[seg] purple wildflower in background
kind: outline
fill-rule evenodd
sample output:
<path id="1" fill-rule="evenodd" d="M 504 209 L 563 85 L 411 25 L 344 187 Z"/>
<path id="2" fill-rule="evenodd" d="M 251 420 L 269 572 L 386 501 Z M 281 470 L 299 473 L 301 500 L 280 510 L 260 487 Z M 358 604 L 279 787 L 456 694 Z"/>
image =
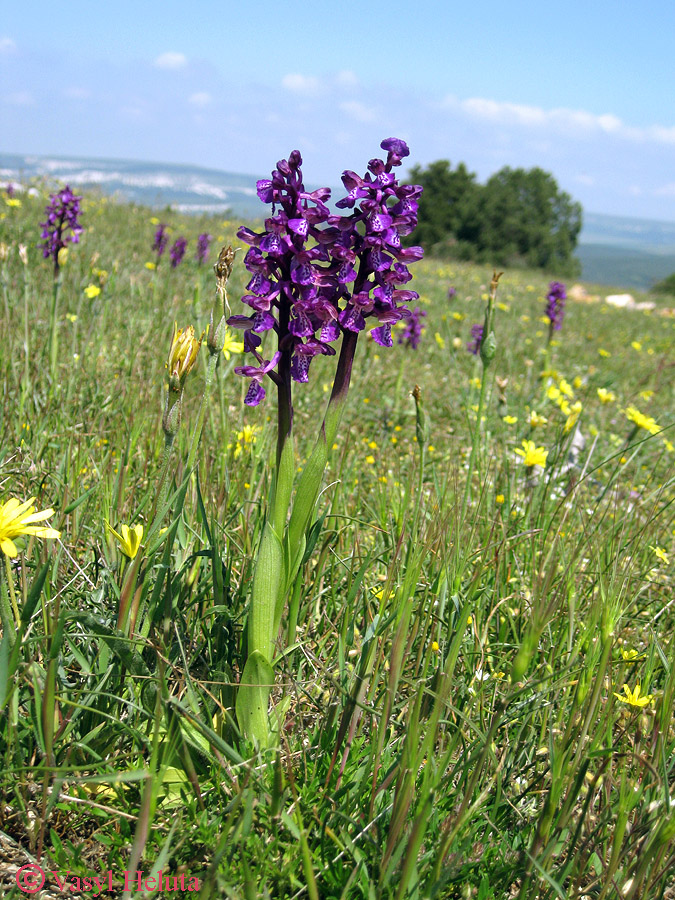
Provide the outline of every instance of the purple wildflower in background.
<path id="1" fill-rule="evenodd" d="M 155 233 L 152 249 L 157 255 L 157 264 L 159 264 L 160 259 L 164 252 L 168 242 L 168 237 L 167 226 L 163 223 L 159 224 Z"/>
<path id="2" fill-rule="evenodd" d="M 208 260 L 209 251 L 209 247 L 213 237 L 207 233 L 201 233 L 197 239 L 197 247 L 195 257 L 196 260 L 200 265 Z"/>
<path id="3" fill-rule="evenodd" d="M 170 250 L 171 268 L 176 268 L 182 261 L 186 251 L 187 245 L 187 240 L 182 237 L 176 238 L 176 240 Z"/>
<path id="4" fill-rule="evenodd" d="M 15 190 L 14 186 L 12 182 L 8 182 L 5 188 L 5 189 L 7 197 L 11 198 L 14 196 Z"/>
<path id="5" fill-rule="evenodd" d="M 452 286 L 451 285 L 448 289 L 447 294 L 448 299 L 450 300 L 456 296 L 457 292 L 456 288 Z"/>
<path id="6" fill-rule="evenodd" d="M 549 285 L 549 291 L 546 298 L 547 302 L 546 311 L 546 315 L 550 323 L 550 331 L 561 329 L 565 311 L 566 291 L 565 284 L 553 281 Z"/>
<path id="7" fill-rule="evenodd" d="M 404 343 L 409 347 L 416 350 L 420 342 L 422 333 L 422 319 L 427 315 L 426 311 L 416 307 L 411 313 L 406 323 L 406 329 L 400 336 L 398 341 L 399 345 Z"/>
<path id="8" fill-rule="evenodd" d="M 484 333 L 484 324 L 474 324 L 471 329 L 471 340 L 466 344 L 466 349 L 475 356 L 479 354 Z"/>
<path id="9" fill-rule="evenodd" d="M 67 185 L 64 189 L 50 196 L 50 201 L 45 210 L 46 221 L 39 224 L 42 228 L 41 238 L 43 239 L 42 245 L 43 257 L 54 261 L 55 277 L 59 274 L 59 251 L 67 246 L 67 242 L 78 243 L 83 229 L 78 220 L 81 211 L 80 204 L 82 198 L 74 195 Z"/>
<path id="10" fill-rule="evenodd" d="M 290 399 L 291 381 L 307 382 L 311 360 L 318 355 L 335 355 L 334 343 L 343 336 L 340 377 L 347 385 L 357 338 L 370 317 L 377 325 L 369 332 L 379 345 L 392 347 L 391 326 L 411 314 L 405 304 L 419 296 L 415 291 L 400 288 L 412 278 L 406 264 L 422 258 L 421 247 L 402 248 L 400 239 L 415 228 L 421 186 L 400 185 L 392 171 L 410 153 L 405 142 L 391 137 L 380 144 L 387 153 L 387 160 L 371 159 L 365 177 L 346 170 L 341 178 L 348 194 L 335 205 L 341 210 L 348 209 L 352 212 L 332 215 L 326 203 L 330 196 L 329 187 L 307 192 L 302 181 L 301 156 L 297 150 L 279 162 L 270 179 L 257 181 L 257 193 L 262 202 L 272 204 L 272 216 L 266 219 L 262 234 L 241 226 L 237 234 L 250 247 L 244 261 L 251 277 L 242 301 L 251 308 L 251 315 L 230 317 L 230 326 L 244 329 L 244 351 L 252 353 L 261 367 L 237 367 L 236 373 L 255 379 L 245 401 L 256 406 L 264 396 L 260 375 L 267 374 L 279 387 L 280 400 L 292 415 Z M 269 364 L 260 354 L 261 334 L 272 329 L 277 333 L 278 351 Z"/>

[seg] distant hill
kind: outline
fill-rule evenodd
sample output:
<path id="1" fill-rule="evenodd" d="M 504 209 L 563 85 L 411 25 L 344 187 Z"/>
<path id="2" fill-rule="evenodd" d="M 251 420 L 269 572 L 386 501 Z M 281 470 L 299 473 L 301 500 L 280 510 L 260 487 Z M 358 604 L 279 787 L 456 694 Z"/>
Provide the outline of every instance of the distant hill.
<path id="1" fill-rule="evenodd" d="M 576 255 L 582 266 L 582 277 L 585 282 L 610 285 L 641 290 L 647 290 L 656 282 L 675 272 L 675 252 L 659 254 L 608 244 L 582 243 L 577 248 Z"/>
<path id="2" fill-rule="evenodd" d="M 675 271 L 675 223 L 655 220 L 636 219 L 591 213 L 584 213 L 584 224 L 576 254 L 582 265 L 582 277 L 586 281 L 602 284 L 621 285 L 629 288 L 648 289 L 657 281 Z"/>
<path id="3" fill-rule="evenodd" d="M 260 218 L 264 209 L 256 195 L 255 181 L 269 174 L 243 175 L 194 166 L 125 160 L 76 157 L 24 155 L 0 153 L 0 186 L 9 182 L 22 182 L 35 177 L 69 184 L 78 190 L 97 189 L 105 193 L 155 208 L 170 206 L 185 212 L 220 212 L 244 219 Z M 581 261 L 583 281 L 646 290 L 656 281 L 675 271 L 675 222 L 626 218 L 586 212 L 576 256 Z"/>
<path id="4" fill-rule="evenodd" d="M 261 217 L 262 206 L 256 194 L 255 185 L 257 178 L 265 177 L 230 173 L 193 166 L 124 160 L 80 158 L 56 156 L 50 157 L 0 153 L 0 182 L 16 181 L 22 182 L 35 177 L 66 183 L 81 191 L 96 189 L 108 194 L 155 208 L 170 206 L 185 212 L 229 212 L 243 218 Z"/>

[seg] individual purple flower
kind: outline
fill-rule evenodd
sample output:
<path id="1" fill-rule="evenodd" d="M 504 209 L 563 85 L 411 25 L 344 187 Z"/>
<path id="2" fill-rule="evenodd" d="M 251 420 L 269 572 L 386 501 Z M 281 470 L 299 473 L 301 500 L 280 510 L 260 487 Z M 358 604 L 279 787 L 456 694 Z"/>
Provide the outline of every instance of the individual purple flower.
<path id="1" fill-rule="evenodd" d="M 197 247 L 195 257 L 196 260 L 200 265 L 208 260 L 209 251 L 209 247 L 213 237 L 207 233 L 201 233 L 197 239 Z"/>
<path id="2" fill-rule="evenodd" d="M 455 297 L 457 293 L 457 289 L 453 286 L 449 286 L 451 287 L 448 287 L 447 294 L 448 300 L 450 300 Z"/>
<path id="3" fill-rule="evenodd" d="M 474 355 L 478 355 L 480 352 L 481 344 L 483 340 L 484 330 L 484 324 L 474 324 L 471 329 L 471 340 L 467 343 L 466 348 L 468 351 Z"/>
<path id="4" fill-rule="evenodd" d="M 549 283 L 549 291 L 546 298 L 547 302 L 545 313 L 550 323 L 550 331 L 561 330 L 565 310 L 566 292 L 566 288 L 564 284 L 556 281 Z"/>
<path id="5" fill-rule="evenodd" d="M 422 319 L 427 315 L 426 311 L 416 307 L 412 312 L 406 323 L 406 329 L 400 336 L 398 342 L 416 350 L 420 342 L 423 328 Z"/>
<path id="6" fill-rule="evenodd" d="M 45 221 L 40 224 L 42 228 L 41 234 L 43 257 L 47 259 L 51 258 L 54 263 L 56 277 L 59 271 L 59 251 L 66 247 L 68 243 L 78 243 L 83 229 L 78 220 L 81 210 L 80 204 L 82 198 L 74 195 L 67 185 L 64 189 L 50 196 L 50 201 L 45 210 Z"/>
<path id="7" fill-rule="evenodd" d="M 270 361 L 262 360 L 260 367 L 248 366 L 235 367 L 235 373 L 252 379 L 245 400 L 246 405 L 256 406 L 264 399 L 266 392 L 261 383 L 265 375 L 271 372 L 277 364 L 282 354 L 278 350 L 274 355 Z"/>
<path id="8" fill-rule="evenodd" d="M 157 264 L 159 264 L 160 259 L 164 252 L 168 242 L 168 234 L 167 227 L 164 223 L 160 223 L 155 233 L 153 247 L 152 245 L 152 250 L 156 252 L 157 258 Z"/>
<path id="9" fill-rule="evenodd" d="M 242 226 L 237 236 L 250 246 L 244 261 L 251 276 L 242 301 L 251 308 L 253 315 L 232 317 L 229 324 L 245 329 L 244 347 L 262 364 L 257 334 L 269 330 L 276 331 L 279 351 L 278 370 L 265 373 L 277 383 L 289 406 L 290 380 L 307 382 L 309 365 L 314 356 L 335 353 L 331 345 L 341 337 L 348 341 L 353 355 L 358 334 L 367 327 L 368 319 L 376 319 L 371 334 L 381 346 L 392 346 L 391 325 L 412 314 L 405 304 L 419 297 L 416 292 L 402 288 L 412 278 L 406 265 L 422 257 L 421 247 L 402 248 L 400 239 L 415 228 L 421 186 L 399 185 L 392 171 L 409 153 L 406 143 L 391 137 L 380 144 L 388 158 L 370 160 L 365 177 L 346 170 L 341 178 L 348 194 L 335 205 L 344 213 L 332 214 L 326 203 L 331 193 L 327 187 L 309 193 L 303 185 L 300 153 L 294 150 L 287 160 L 280 160 L 270 178 L 257 181 L 257 193 L 262 202 L 272 204 L 272 215 L 266 219 L 261 234 Z M 246 401 L 258 403 L 261 398 L 257 389 Z"/>
<path id="10" fill-rule="evenodd" d="M 183 259 L 187 246 L 187 240 L 182 237 L 176 238 L 176 240 L 170 250 L 171 267 L 176 269 Z"/>

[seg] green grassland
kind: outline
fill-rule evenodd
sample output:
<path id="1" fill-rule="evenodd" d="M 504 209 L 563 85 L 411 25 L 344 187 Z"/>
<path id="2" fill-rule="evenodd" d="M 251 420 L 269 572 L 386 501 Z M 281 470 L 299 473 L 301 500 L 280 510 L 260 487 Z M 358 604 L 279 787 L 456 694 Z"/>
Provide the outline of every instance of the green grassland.
<path id="1" fill-rule="evenodd" d="M 206 351 L 187 379 L 179 432 L 168 460 L 168 504 L 156 501 L 165 445 L 162 427 L 166 365 L 174 324 L 205 330 L 214 304 L 216 246 L 240 246 L 233 221 L 155 213 L 190 241 L 185 261 L 174 270 L 166 257 L 152 270 L 153 212 L 91 195 L 83 203 L 84 235 L 67 256 L 57 311 L 58 355 L 52 379 L 49 352 L 53 268 L 36 247 L 47 196 L 21 196 L 20 206 L 0 202 L 1 345 L 0 502 L 35 497 L 37 509 L 53 508 L 60 539 L 17 538 L 19 556 L 0 558 L 4 608 L 14 592 L 19 621 L 0 641 L 0 830 L 27 860 L 80 876 L 105 870 L 156 869 L 198 876 L 202 898 L 615 898 L 655 900 L 674 896 L 675 478 L 675 320 L 658 297 L 656 311 L 639 312 L 568 300 L 564 324 L 549 347 L 543 313 L 549 275 L 507 270 L 499 281 L 495 326 L 498 353 L 488 370 L 465 347 L 472 324 L 482 322 L 493 271 L 426 259 L 412 268 L 426 327 L 418 350 L 398 344 L 386 351 L 362 334 L 343 422 L 332 452 L 301 569 L 281 624 L 288 648 L 276 658 L 272 706 L 280 712 L 276 746 L 257 755 L 238 736 L 233 706 L 243 663 L 253 561 L 262 531 L 275 444 L 275 393 L 256 409 L 243 406 L 246 381 L 233 373 L 243 354 L 221 354 L 193 470 L 187 465 L 206 375 Z M 316 437 L 333 376 L 335 359 L 314 360 L 308 384 L 294 386 L 296 463 L 300 472 Z M 132 561 L 105 524 L 144 524 L 143 545 Z M 248 278 L 240 254 L 227 289 L 234 314 Z M 526 440 L 547 451 L 546 466 L 528 466 L 516 452 Z M 197 234 L 214 235 L 210 266 L 193 260 Z M 117 612 L 131 602 L 136 627 L 120 632 Z M 631 406 L 642 414 L 643 428 L 625 414 Z M 4 896 L 24 896 L 8 880 Z M 419 385 L 423 415 L 410 395 Z"/>

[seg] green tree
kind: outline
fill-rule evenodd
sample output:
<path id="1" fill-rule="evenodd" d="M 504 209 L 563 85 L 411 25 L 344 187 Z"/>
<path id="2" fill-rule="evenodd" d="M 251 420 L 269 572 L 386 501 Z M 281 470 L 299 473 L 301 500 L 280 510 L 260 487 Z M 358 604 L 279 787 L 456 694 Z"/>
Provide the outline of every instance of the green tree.
<path id="1" fill-rule="evenodd" d="M 409 182 L 422 185 L 424 191 L 419 203 L 418 225 L 409 242 L 420 244 L 433 253 L 464 259 L 472 259 L 494 265 L 518 265 L 549 270 L 564 275 L 575 275 L 580 267 L 573 255 L 582 223 L 582 207 L 560 189 L 552 175 L 539 168 L 520 169 L 502 168 L 482 186 L 462 162 L 453 170 L 449 160 L 438 160 L 425 168 L 413 167 Z"/>
<path id="2" fill-rule="evenodd" d="M 441 160 L 431 163 L 425 170 L 416 165 L 410 172 L 410 183 L 423 185 L 424 190 L 419 202 L 418 221 L 412 240 L 430 250 L 434 248 L 436 252 L 451 251 L 452 255 L 471 258 L 479 230 L 478 209 L 481 187 L 476 181 L 476 175 L 468 170 L 464 163 L 460 163 L 454 171 L 449 160 Z"/>
<path id="3" fill-rule="evenodd" d="M 478 258 L 500 265 L 520 265 L 573 274 L 578 270 L 578 264 L 573 255 L 582 223 L 582 208 L 566 193 L 560 190 L 553 176 L 540 168 L 527 170 L 505 167 L 490 178 L 483 188 L 479 213 L 480 227 L 477 248 Z"/>

